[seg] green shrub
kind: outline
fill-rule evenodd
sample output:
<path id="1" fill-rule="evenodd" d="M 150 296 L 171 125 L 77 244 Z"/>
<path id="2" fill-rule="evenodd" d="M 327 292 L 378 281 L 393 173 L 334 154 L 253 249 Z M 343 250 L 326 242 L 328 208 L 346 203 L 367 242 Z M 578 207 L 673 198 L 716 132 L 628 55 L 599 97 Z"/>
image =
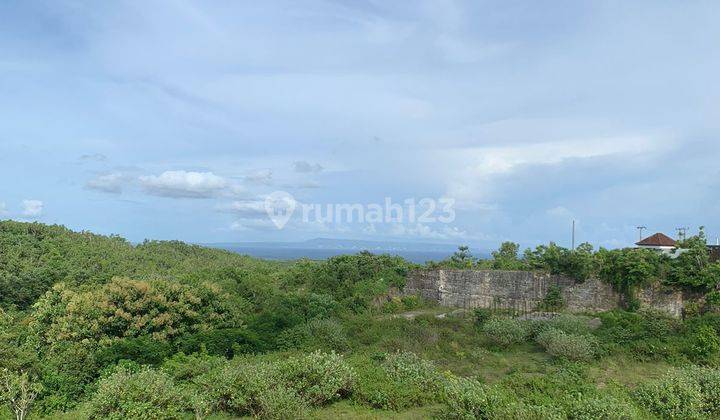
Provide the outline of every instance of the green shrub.
<path id="1" fill-rule="evenodd" d="M 712 290 L 705 295 L 705 303 L 703 308 L 703 312 L 708 313 L 716 313 L 720 312 L 720 291 L 716 290 Z"/>
<path id="2" fill-rule="evenodd" d="M 124 368 L 119 368 L 110 376 L 100 380 L 97 391 L 91 398 L 88 405 L 88 414 L 91 419 L 99 418 L 106 419 L 145 419 L 152 418 L 175 419 L 181 418 L 186 405 L 181 392 L 174 383 L 171 377 L 164 372 L 151 369 L 146 367 L 137 372 L 133 372 Z"/>
<path id="3" fill-rule="evenodd" d="M 708 325 L 701 325 L 693 335 L 691 351 L 696 360 L 700 361 L 704 361 L 717 354 L 720 349 L 720 340 L 714 328 Z"/>
<path id="4" fill-rule="evenodd" d="M 402 300 L 398 297 L 393 297 L 383 303 L 382 308 L 382 312 L 385 313 L 390 314 L 402 312 L 405 308 Z"/>
<path id="5" fill-rule="evenodd" d="M 448 419 L 476 419 L 489 418 L 496 402 L 490 392 L 489 387 L 474 380 L 460 377 L 452 377 L 447 380 L 444 392 L 443 400 L 444 406 L 441 414 L 441 418 Z"/>
<path id="6" fill-rule="evenodd" d="M 596 392 L 596 388 L 589 377 L 586 366 L 579 363 L 562 363 L 550 371 L 543 374 L 520 372 L 514 372 L 504 377 L 501 381 L 502 387 L 507 390 L 512 400 L 519 400 L 528 405 L 535 406 L 556 406 L 569 396 L 582 395 L 588 395 Z"/>
<path id="7" fill-rule="evenodd" d="M 203 351 L 211 355 L 222 356 L 230 359 L 236 355 L 252 353 L 259 351 L 262 347 L 256 333 L 245 328 L 231 328 L 229 329 L 215 329 L 192 334 L 188 334 L 182 337 L 175 342 L 175 347 L 177 351 L 189 354 Z"/>
<path id="8" fill-rule="evenodd" d="M 399 352 L 385 356 L 381 364 L 367 363 L 360 366 L 358 370 L 358 381 L 353 395 L 355 400 L 376 408 L 398 410 L 425 405 L 437 401 L 444 386 L 444 381 L 442 376 L 431 362 L 422 359 L 412 353 L 406 352 Z"/>
<path id="9" fill-rule="evenodd" d="M 308 406 L 319 406 L 350 394 L 355 379 L 354 372 L 341 356 L 334 353 L 315 352 L 301 357 L 291 357 L 275 361 L 253 362 L 243 359 L 237 359 L 197 377 L 194 381 L 199 393 L 207 394 L 212 406 L 219 410 L 240 416 L 256 416 L 268 418 L 283 418 L 289 410 L 300 413 Z"/>
<path id="10" fill-rule="evenodd" d="M 97 380 L 98 372 L 102 367 L 98 365 L 95 359 L 96 354 L 92 346 L 82 343 L 63 342 L 53 346 L 52 351 L 47 351 L 42 355 L 43 359 L 39 371 L 39 375 L 45 389 L 37 402 L 38 411 L 49 413 L 57 411 L 64 411 L 75 407 L 78 401 L 84 398 L 89 387 Z"/>
<path id="11" fill-rule="evenodd" d="M 343 326 L 336 320 L 332 319 L 315 319 L 308 322 L 289 329 L 282 332 L 278 337 L 277 342 L 278 348 L 287 350 L 289 349 L 318 350 L 316 349 L 343 351 L 349 349 L 349 342 Z"/>
<path id="12" fill-rule="evenodd" d="M 596 395 L 580 395 L 568 404 L 567 413 L 567 418 L 574 420 L 621 420 L 632 419 L 640 417 L 637 409 L 632 404 L 607 394 L 600 394 Z"/>
<path id="13" fill-rule="evenodd" d="M 701 312 L 701 307 L 699 303 L 697 302 L 688 302 L 683 308 L 683 317 L 686 318 L 691 318 L 699 316 Z"/>
<path id="14" fill-rule="evenodd" d="M 148 336 L 142 336 L 140 337 L 130 337 L 110 342 L 107 346 L 101 348 L 98 352 L 96 356 L 97 363 L 101 366 L 107 366 L 116 363 L 121 360 L 131 360 L 144 365 L 159 365 L 162 361 L 173 353 L 171 344 L 166 341 L 156 340 Z"/>
<path id="15" fill-rule="evenodd" d="M 236 359 L 197 377 L 194 381 L 197 387 L 199 394 L 208 396 L 210 406 L 215 409 L 239 416 L 256 416 L 261 414 L 263 410 L 259 400 L 260 395 L 271 392 L 274 380 L 273 371 L 268 363 L 251 364 L 241 359 Z"/>
<path id="16" fill-rule="evenodd" d="M 489 319 L 482 327 L 482 330 L 486 337 L 493 343 L 500 346 L 505 347 L 525 341 L 528 335 L 529 330 L 527 324 L 521 321 L 515 319 L 504 317 L 497 317 Z"/>
<path id="17" fill-rule="evenodd" d="M 602 321 L 600 327 L 593 333 L 602 340 L 605 348 L 620 351 L 629 351 L 634 358 L 645 361 L 662 359 L 670 361 L 686 359 L 683 355 L 685 344 L 678 340 L 680 331 L 682 326 L 681 321 L 670 318 L 666 315 L 651 311 L 643 311 L 636 313 L 615 310 L 598 314 Z M 691 322 L 698 323 L 704 318 L 695 318 Z"/>
<path id="18" fill-rule="evenodd" d="M 571 314 L 561 314 L 547 321 L 547 324 L 551 327 L 560 330 L 568 334 L 576 334 L 580 335 L 585 334 L 589 334 L 591 329 L 590 326 L 590 318 L 586 316 L 575 315 Z"/>
<path id="19" fill-rule="evenodd" d="M 405 296 L 401 298 L 405 310 L 412 310 L 417 308 L 422 305 L 422 300 L 419 296 L 415 295 L 408 295 L 410 296 Z"/>
<path id="20" fill-rule="evenodd" d="M 514 420 L 518 419 L 527 420 L 565 420 L 567 417 L 562 410 L 561 407 L 548 405 L 535 405 L 511 400 L 499 405 L 494 408 L 494 413 L 490 418 L 502 420 Z"/>
<path id="21" fill-rule="evenodd" d="M 492 310 L 487 308 L 476 308 L 473 312 L 475 323 L 476 326 L 481 327 L 492 317 Z"/>
<path id="22" fill-rule="evenodd" d="M 390 377 L 385 369 L 377 364 L 365 363 L 357 367 L 357 379 L 353 394 L 353 400 L 358 403 L 385 410 L 393 410 L 398 411 L 420 405 L 424 404 L 428 397 L 416 388 L 402 384 Z"/>
<path id="23" fill-rule="evenodd" d="M 177 353 L 163 362 L 162 366 L 162 370 L 170 375 L 175 381 L 190 381 L 213 370 L 223 367 L 227 362 L 223 357 L 213 356 L 203 353 L 197 353 L 189 355 L 182 353 Z"/>
<path id="24" fill-rule="evenodd" d="M 298 358 L 289 358 L 276 364 L 277 372 L 275 376 L 276 380 L 280 381 L 284 387 L 292 389 L 310 405 L 317 406 L 333 401 L 350 394 L 355 380 L 355 372 L 345 361 L 343 357 L 333 352 L 327 354 L 317 351 L 306 356 Z"/>
<path id="25" fill-rule="evenodd" d="M 703 402 L 703 407 L 702 411 L 707 415 L 714 418 L 720 417 L 720 370 L 711 368 L 697 367 L 688 367 L 681 370 L 699 384 L 701 390 Z"/>
<path id="26" fill-rule="evenodd" d="M 541 405 L 529 404 L 520 400 L 505 389 L 498 386 L 487 386 L 473 379 L 452 376 L 447 378 L 443 396 L 443 406 L 440 417 L 444 419 L 498 419 L 559 420 L 567 418 L 559 408 L 547 405 Z"/>
<path id="27" fill-rule="evenodd" d="M 633 395 L 640 405 L 662 418 L 681 419 L 696 419 L 701 417 L 704 404 L 701 385 L 691 376 L 685 372 L 675 370 L 670 372 L 660 379 L 643 384 L 636 389 Z"/>
<path id="28" fill-rule="evenodd" d="M 538 343 L 550 354 L 556 357 L 576 361 L 588 361 L 596 357 L 599 351 L 599 345 L 594 336 L 584 335 L 568 334 L 560 330 L 553 328 L 549 328 L 538 335 L 536 339 Z"/>
<path id="29" fill-rule="evenodd" d="M 560 310 L 565 307 L 565 302 L 560 288 L 556 285 L 551 285 L 538 308 L 539 310 L 555 312 Z"/>
<path id="30" fill-rule="evenodd" d="M 306 402 L 291 388 L 278 387 L 269 392 L 264 392 L 258 395 L 257 401 L 258 405 L 258 410 L 255 415 L 262 419 L 276 419 L 280 420 L 289 419 L 295 419 L 303 417 L 307 407 Z"/>
<path id="31" fill-rule="evenodd" d="M 410 352 L 397 352 L 392 354 L 388 355 L 383 365 L 389 376 L 395 380 L 404 384 L 410 384 L 423 392 L 430 393 L 437 393 L 442 387 L 441 376 L 433 363 L 429 361 L 422 359 L 415 354 Z"/>

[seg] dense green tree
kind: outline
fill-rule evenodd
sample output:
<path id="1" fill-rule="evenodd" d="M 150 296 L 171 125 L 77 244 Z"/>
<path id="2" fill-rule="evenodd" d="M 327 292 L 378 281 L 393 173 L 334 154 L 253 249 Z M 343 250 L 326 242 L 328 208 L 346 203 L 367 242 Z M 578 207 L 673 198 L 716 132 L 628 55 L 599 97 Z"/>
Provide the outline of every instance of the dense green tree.
<path id="1" fill-rule="evenodd" d="M 476 260 L 473 256 L 469 250 L 469 247 L 465 245 L 461 245 L 456 252 L 452 255 L 450 260 L 453 268 L 457 268 L 464 269 L 470 268 L 474 265 Z"/>
<path id="2" fill-rule="evenodd" d="M 497 251 L 492 252 L 493 261 L 492 262 L 492 268 L 502 270 L 521 270 L 525 268 L 525 264 L 518 258 L 519 246 L 518 244 L 511 242 L 503 242 Z"/>
<path id="3" fill-rule="evenodd" d="M 7 369 L 0 370 L 0 402 L 8 405 L 15 415 L 16 420 L 24 420 L 27 416 L 34 402 L 38 395 L 42 390 L 42 385 L 31 378 L 27 372 L 14 372 Z"/>
<path id="4" fill-rule="evenodd" d="M 677 246 L 680 248 L 679 255 L 671 261 L 667 282 L 671 284 L 681 285 L 704 290 L 710 290 L 715 288 L 720 282 L 720 262 L 712 263 L 710 261 L 704 227 L 700 227 L 698 235 L 692 237 L 680 242 Z"/>
<path id="5" fill-rule="evenodd" d="M 140 281 L 121 278 L 117 278 L 99 287 L 84 287 L 74 288 L 62 283 L 58 284 L 34 305 L 30 325 L 43 341 L 51 345 L 57 342 L 92 340 L 100 342 L 125 337 L 151 336 L 157 339 L 171 338 L 185 334 L 216 328 L 234 328 L 242 325 L 242 317 L 247 305 L 221 291 L 219 287 L 209 283 L 204 285 L 192 286 L 161 280 Z"/>

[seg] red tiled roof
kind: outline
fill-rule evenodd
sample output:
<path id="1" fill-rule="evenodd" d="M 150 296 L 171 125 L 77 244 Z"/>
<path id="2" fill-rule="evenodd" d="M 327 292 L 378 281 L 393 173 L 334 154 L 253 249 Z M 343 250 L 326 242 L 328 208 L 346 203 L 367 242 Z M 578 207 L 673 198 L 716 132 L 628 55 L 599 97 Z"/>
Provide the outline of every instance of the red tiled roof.
<path id="1" fill-rule="evenodd" d="M 636 245 L 641 246 L 676 246 L 676 241 L 666 235 L 662 233 L 657 233 L 644 239 L 636 243 Z"/>

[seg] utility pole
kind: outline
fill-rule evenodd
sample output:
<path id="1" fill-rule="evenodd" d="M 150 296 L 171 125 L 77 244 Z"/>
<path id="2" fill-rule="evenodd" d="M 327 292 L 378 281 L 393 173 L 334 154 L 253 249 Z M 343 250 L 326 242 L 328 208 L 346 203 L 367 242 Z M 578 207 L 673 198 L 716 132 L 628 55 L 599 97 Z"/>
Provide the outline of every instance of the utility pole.
<path id="1" fill-rule="evenodd" d="M 643 230 L 647 229 L 647 227 L 645 226 L 638 226 L 637 228 L 639 232 L 639 241 L 642 241 L 643 237 L 643 233 L 642 235 Z"/>
<path id="2" fill-rule="evenodd" d="M 678 227 L 676 229 L 678 233 L 678 239 L 683 240 L 687 239 L 686 238 L 686 233 L 689 228 L 687 227 Z"/>
<path id="3" fill-rule="evenodd" d="M 572 249 L 574 252 L 575 248 L 575 220 L 573 220 L 572 223 Z"/>

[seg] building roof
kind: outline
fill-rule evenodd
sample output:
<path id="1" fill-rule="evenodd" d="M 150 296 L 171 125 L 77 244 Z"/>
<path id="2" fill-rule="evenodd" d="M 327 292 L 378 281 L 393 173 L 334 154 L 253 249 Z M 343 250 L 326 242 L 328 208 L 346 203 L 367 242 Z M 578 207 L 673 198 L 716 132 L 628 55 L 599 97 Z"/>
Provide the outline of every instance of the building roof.
<path id="1" fill-rule="evenodd" d="M 663 246 L 672 247 L 676 246 L 676 241 L 673 239 L 662 233 L 657 233 L 644 239 L 636 243 L 636 245 L 641 246 Z"/>

